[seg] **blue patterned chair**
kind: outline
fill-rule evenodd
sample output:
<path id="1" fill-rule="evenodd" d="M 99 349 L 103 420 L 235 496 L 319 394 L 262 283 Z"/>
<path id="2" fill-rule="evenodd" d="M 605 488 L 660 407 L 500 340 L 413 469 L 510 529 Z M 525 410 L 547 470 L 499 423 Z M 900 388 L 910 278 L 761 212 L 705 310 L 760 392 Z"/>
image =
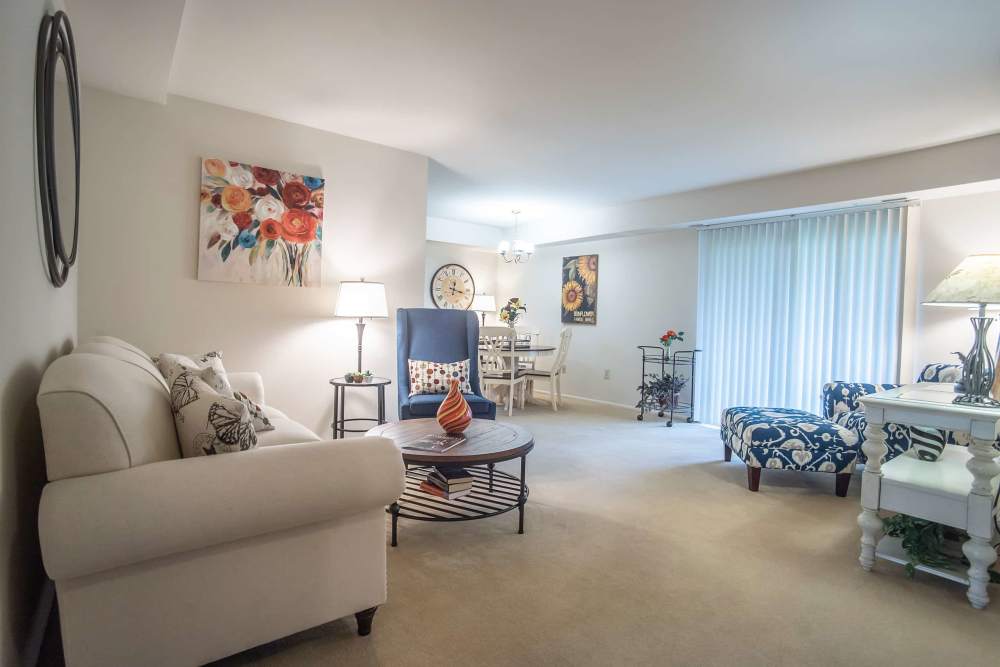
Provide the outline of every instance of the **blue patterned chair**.
<path id="1" fill-rule="evenodd" d="M 823 417 L 805 411 L 785 408 L 733 407 L 723 411 L 720 431 L 726 461 L 730 461 L 733 451 L 747 465 L 749 490 L 758 491 L 762 468 L 834 473 L 836 477 L 836 495 L 846 497 L 854 465 L 865 460 L 861 451 L 866 423 L 859 399 L 864 395 L 895 388 L 901 385 L 839 382 L 831 382 L 823 386 Z M 889 450 L 886 460 L 906 451 L 911 444 L 908 427 L 888 423 L 885 428 Z M 954 382 L 961 373 L 961 367 L 947 364 L 931 364 L 924 368 L 917 382 Z M 947 433 L 950 443 L 954 439 Z"/>
<path id="2" fill-rule="evenodd" d="M 835 381 L 823 386 L 823 417 L 857 433 L 859 449 L 864 441 L 867 422 L 859 400 L 864 395 L 895 388 L 902 385 L 894 384 L 877 384 Z M 911 444 L 910 428 L 906 426 L 891 423 L 883 425 L 888 451 L 884 460 L 888 461 L 908 450 Z M 917 382 L 957 382 L 961 375 L 961 366 L 953 364 L 928 364 L 917 377 Z M 950 432 L 945 434 L 948 444 L 955 444 L 954 436 Z M 859 451 L 859 462 L 867 462 L 863 451 Z"/>

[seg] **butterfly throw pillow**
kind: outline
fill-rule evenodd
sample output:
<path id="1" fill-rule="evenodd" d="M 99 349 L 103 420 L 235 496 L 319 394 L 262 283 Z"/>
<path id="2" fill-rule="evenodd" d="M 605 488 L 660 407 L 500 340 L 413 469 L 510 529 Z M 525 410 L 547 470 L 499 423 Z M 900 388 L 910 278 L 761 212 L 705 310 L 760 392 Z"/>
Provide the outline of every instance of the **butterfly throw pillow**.
<path id="1" fill-rule="evenodd" d="M 255 431 L 268 431 L 275 430 L 275 427 L 265 413 L 262 407 L 248 397 L 245 393 L 238 391 L 234 391 L 233 396 L 244 404 L 250 413 Z"/>
<path id="2" fill-rule="evenodd" d="M 202 378 L 199 370 L 185 370 L 175 374 L 170 384 L 170 399 L 182 455 L 185 458 L 243 451 L 255 448 L 258 441 L 250 411 L 241 400 L 219 393 Z"/>
<path id="3" fill-rule="evenodd" d="M 228 397 L 233 397 L 233 391 L 228 380 L 226 372 L 222 362 L 222 353 L 217 351 L 212 351 L 198 357 L 193 358 L 178 354 L 164 353 L 156 357 L 156 365 L 170 387 L 177 375 L 185 371 L 193 371 L 218 393 Z"/>

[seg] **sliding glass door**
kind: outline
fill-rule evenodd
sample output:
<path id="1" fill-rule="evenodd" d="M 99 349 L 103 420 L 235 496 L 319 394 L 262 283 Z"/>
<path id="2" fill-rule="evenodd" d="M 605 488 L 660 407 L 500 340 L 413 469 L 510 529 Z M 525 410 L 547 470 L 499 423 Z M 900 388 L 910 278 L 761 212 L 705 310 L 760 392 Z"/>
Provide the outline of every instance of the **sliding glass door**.
<path id="1" fill-rule="evenodd" d="M 789 219 L 704 229 L 699 232 L 698 345 L 703 351 L 699 363 L 697 419 L 716 425 L 724 408 L 739 405 L 799 408 L 819 413 L 822 383 L 835 379 L 874 382 L 895 382 L 898 376 L 906 218 L 906 206 L 847 211 Z"/>

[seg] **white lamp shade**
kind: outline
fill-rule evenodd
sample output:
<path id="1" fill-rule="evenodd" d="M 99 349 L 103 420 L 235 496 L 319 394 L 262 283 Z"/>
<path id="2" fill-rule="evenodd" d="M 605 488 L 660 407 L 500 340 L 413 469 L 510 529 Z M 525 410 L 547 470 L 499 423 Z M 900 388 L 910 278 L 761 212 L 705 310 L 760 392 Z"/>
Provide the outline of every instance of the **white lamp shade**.
<path id="1" fill-rule="evenodd" d="M 479 294 L 474 296 L 470 309 L 476 312 L 495 312 L 497 309 L 494 296 Z"/>
<path id="2" fill-rule="evenodd" d="M 338 298 L 335 311 L 335 315 L 339 317 L 364 318 L 384 318 L 388 315 L 384 284 L 377 282 L 355 281 L 344 281 L 340 283 Z"/>
<path id="3" fill-rule="evenodd" d="M 530 242 L 518 239 L 513 240 L 513 249 L 515 254 L 523 254 L 530 255 L 534 253 L 535 249 L 534 244 Z"/>
<path id="4" fill-rule="evenodd" d="M 1000 253 L 968 255 L 951 273 L 932 290 L 923 303 L 927 305 L 962 306 L 1000 304 Z"/>

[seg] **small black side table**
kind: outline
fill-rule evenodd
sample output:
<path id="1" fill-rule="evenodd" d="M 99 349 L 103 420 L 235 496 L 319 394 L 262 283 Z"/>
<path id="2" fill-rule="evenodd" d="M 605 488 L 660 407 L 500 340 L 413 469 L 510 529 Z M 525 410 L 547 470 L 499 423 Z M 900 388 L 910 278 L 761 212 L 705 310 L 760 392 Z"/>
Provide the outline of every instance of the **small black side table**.
<path id="1" fill-rule="evenodd" d="M 329 382 L 335 389 L 334 402 L 333 421 L 331 425 L 334 439 L 344 438 L 346 433 L 364 433 L 369 429 L 345 429 L 346 422 L 375 422 L 379 425 L 386 423 L 385 412 L 385 387 L 391 383 L 391 379 L 380 377 L 373 377 L 367 382 L 356 383 L 346 381 L 343 377 L 331 379 Z M 365 388 L 372 387 L 377 388 L 377 418 L 345 418 L 345 397 L 347 388 Z"/>

